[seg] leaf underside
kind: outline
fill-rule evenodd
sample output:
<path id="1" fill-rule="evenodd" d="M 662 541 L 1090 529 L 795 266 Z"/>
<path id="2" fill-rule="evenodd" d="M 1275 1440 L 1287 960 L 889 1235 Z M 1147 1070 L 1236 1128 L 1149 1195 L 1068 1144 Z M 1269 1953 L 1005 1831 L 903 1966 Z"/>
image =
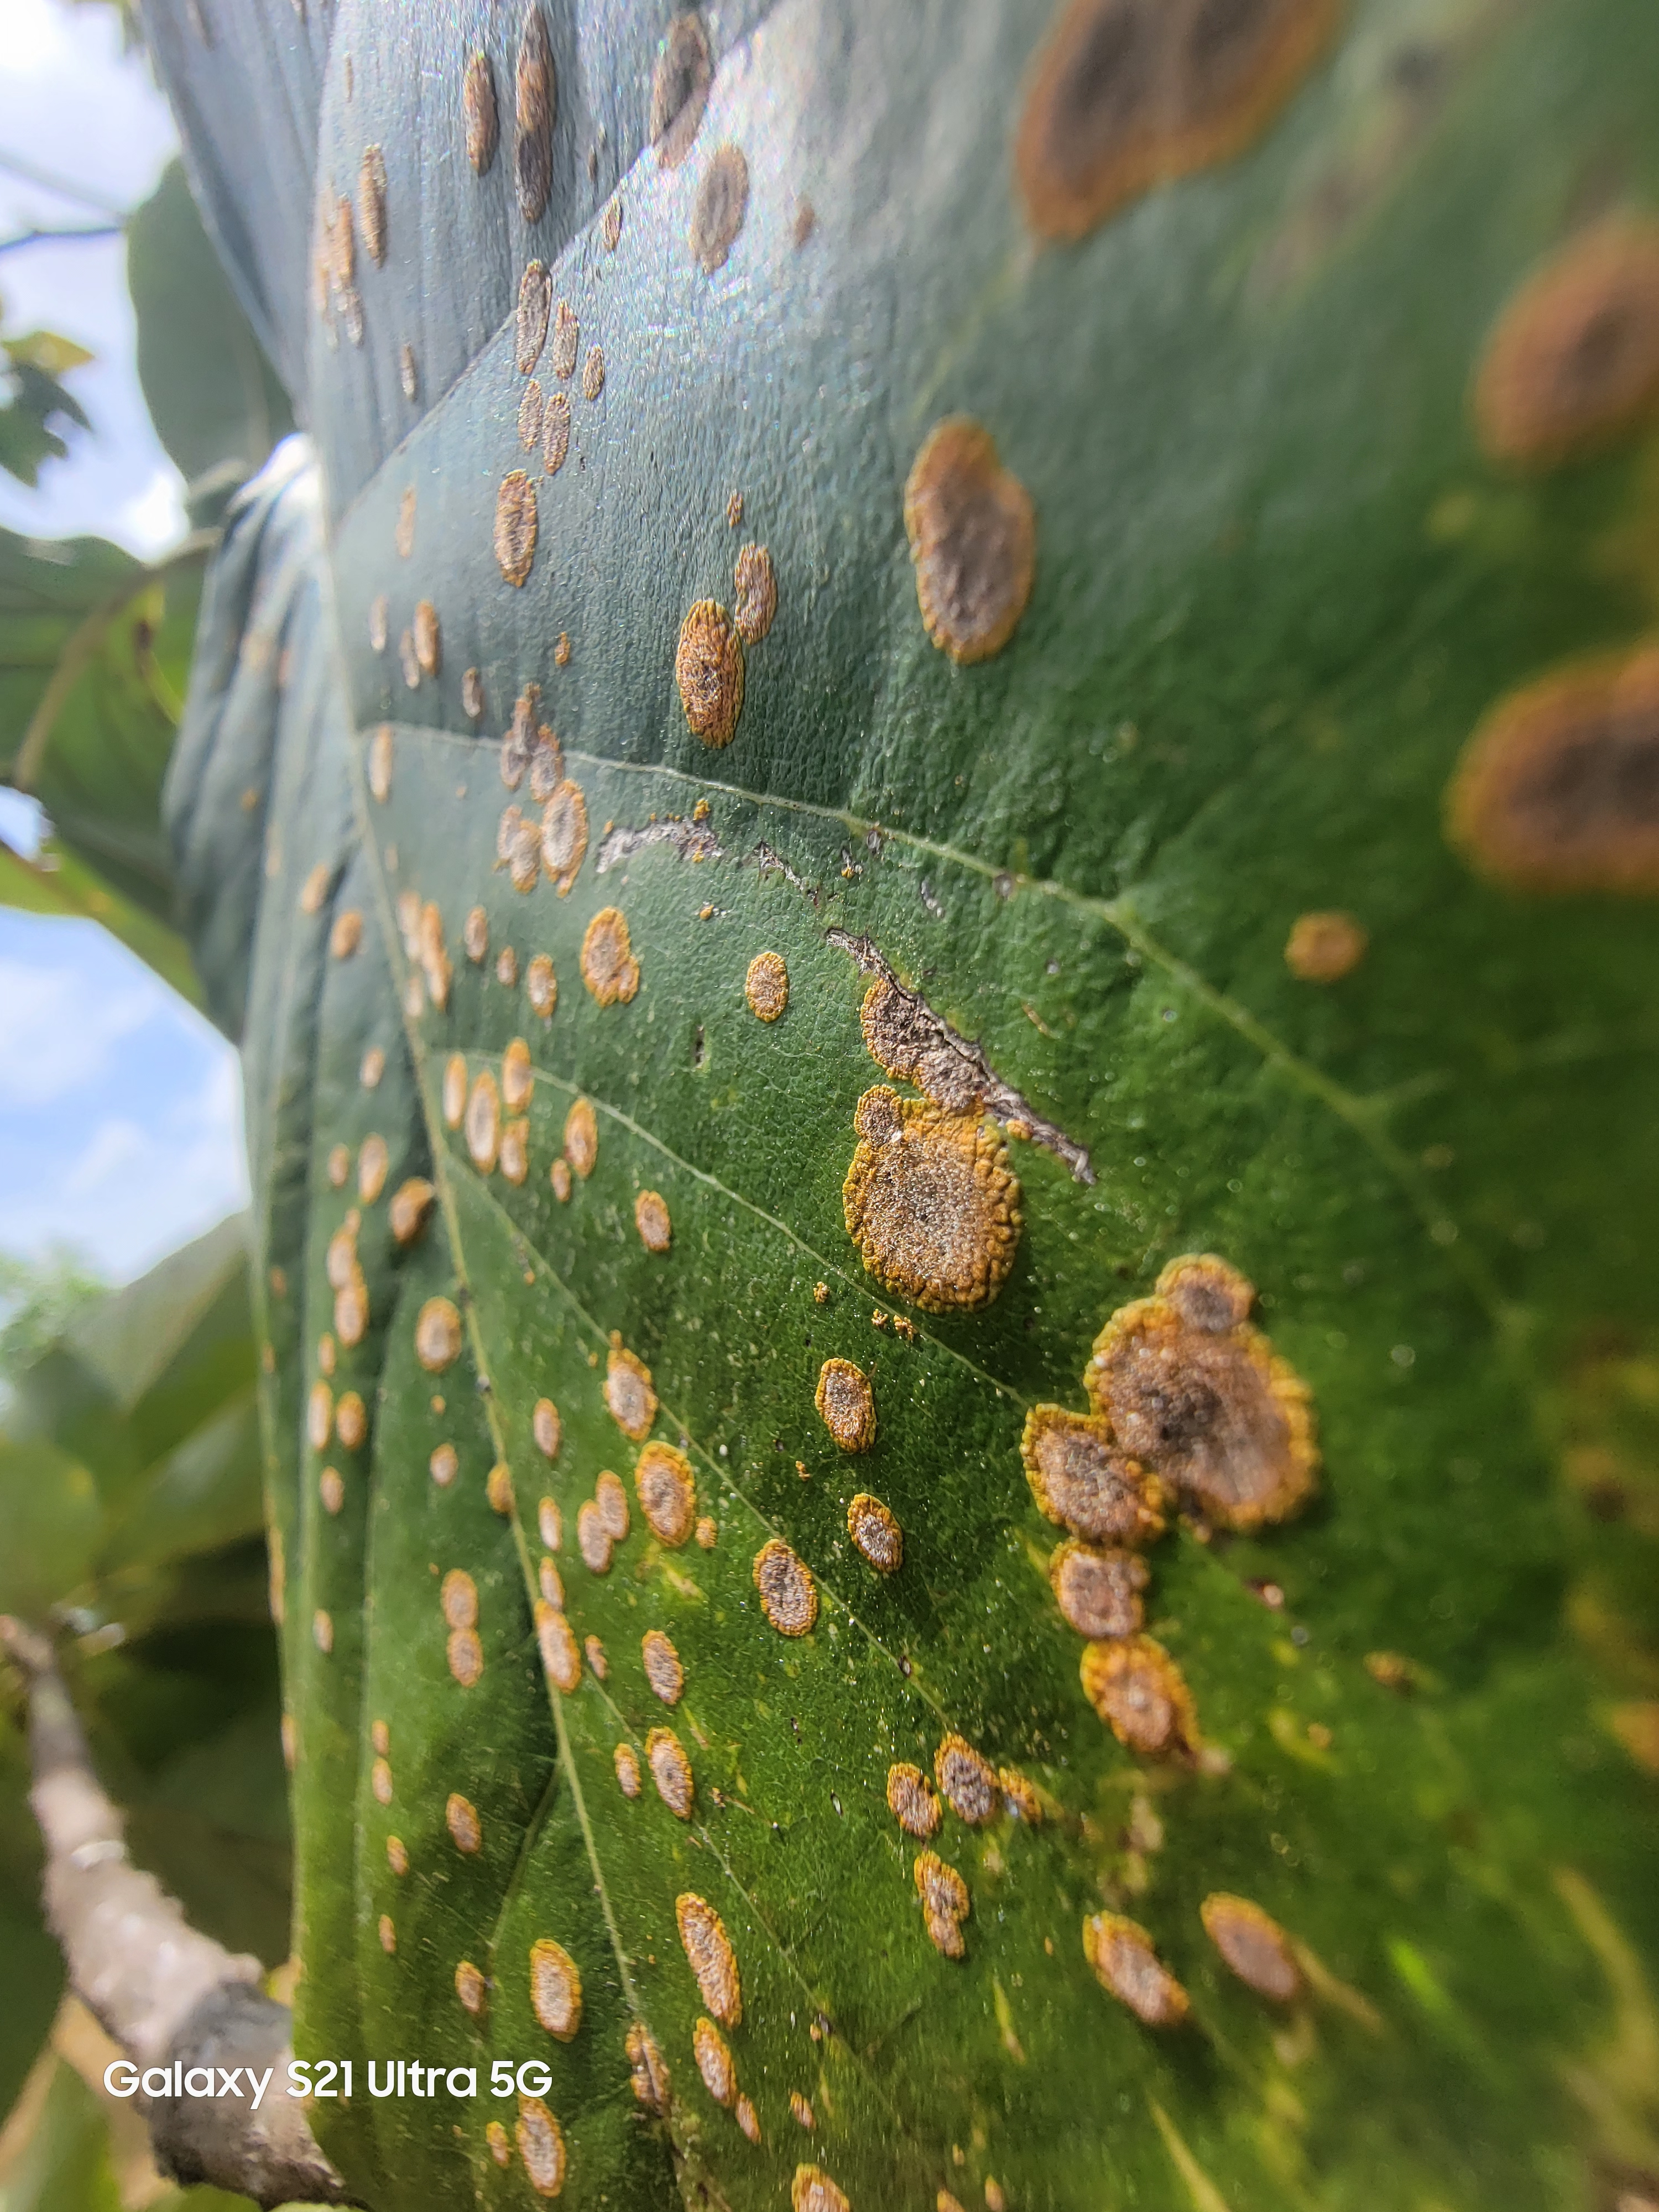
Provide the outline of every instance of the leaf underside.
<path id="1" fill-rule="evenodd" d="M 1117 211 L 1075 246 L 1032 246 L 1008 156 L 1046 9 L 784 5 L 713 27 L 718 71 L 690 157 L 666 168 L 644 141 L 661 17 L 635 8 L 548 11 L 561 94 L 548 212 L 526 225 L 512 192 L 515 21 L 343 0 L 314 76 L 315 141 L 269 211 L 273 289 L 293 259 L 297 195 L 357 198 L 356 308 L 298 321 L 316 450 L 245 503 L 224 556 L 280 652 L 239 655 L 235 591 L 212 603 L 170 799 L 210 990 L 245 1006 L 270 1509 L 293 1747 L 300 2048 L 357 2063 L 356 2094 L 313 2121 L 370 2203 L 528 2202 L 517 2099 L 489 2100 L 489 2061 L 545 2061 L 572 2203 L 780 2204 L 808 2163 L 856 2205 L 1578 2207 L 1653 2171 L 1651 1789 L 1609 1716 L 1654 1692 L 1652 1373 L 1651 909 L 1632 899 L 1521 897 L 1482 883 L 1446 843 L 1442 794 L 1490 704 L 1578 652 L 1629 645 L 1650 618 L 1651 443 L 1527 477 L 1480 458 L 1467 393 L 1493 319 L 1587 208 L 1658 198 L 1659 27 L 1632 4 L 1361 6 L 1246 152 Z M 1146 1624 L 1189 1686 L 1206 1757 L 1135 1758 L 1086 1702 L 1019 1444 L 1032 1406 L 1087 1411 L 1083 1372 L 1103 1324 L 1192 1251 L 1219 1253 L 1257 1286 L 1257 1322 L 1312 1395 L 1323 1472 L 1299 1517 L 1247 1536 L 1183 1525 L 1147 1553 Z M 867 1275 L 842 1211 L 859 1098 L 883 1079 L 859 1025 L 869 980 L 839 938 L 860 939 L 1092 1163 L 1092 1182 L 1014 1133 L 1023 1230 L 1009 1279 L 981 1310 L 931 1312 Z M 1036 585 L 1011 642 L 958 667 L 922 626 L 902 489 L 927 432 L 958 411 L 984 424 L 1036 508 Z M 532 255 L 580 324 L 570 438 L 519 589 L 493 543 L 501 479 L 523 466 L 513 305 Z M 933 1845 L 968 1887 L 961 1960 L 930 1942 L 885 1780 L 954 1732 L 1036 1786 L 1042 1820 L 945 1821 Z M 530 682 L 585 802 L 590 842 L 568 895 L 498 866 L 499 738 Z M 769 547 L 780 597 L 726 750 L 692 736 L 675 684 L 676 639 L 751 538 Z M 685 1452 L 713 1548 L 653 1537 L 604 1389 L 617 1346 L 651 1370 L 657 1438 Z M 708 2095 L 692 2054 L 700 1995 L 674 1917 L 688 1891 L 719 1912 L 742 1975 L 743 2021 L 726 2033 L 760 2141 Z M 1192 2002 L 1184 2027 L 1147 2029 L 1091 1972 L 1083 1923 L 1104 1909 L 1140 1923 Z M 528 1048 L 523 1179 L 480 1167 L 443 1106 L 448 1062 L 501 1083 L 510 1042 Z M 1217 1890 L 1254 1899 L 1298 1945 L 1304 1995 L 1281 2010 L 1225 1972 L 1198 1913 Z M 687 248 L 699 186 L 723 144 L 747 156 L 746 218 L 714 275 Z M 672 1728 L 696 1777 L 690 1819 L 619 1787 L 615 1752 Z M 1370 933 L 1361 964 L 1322 988 L 1286 967 L 1296 918 L 1342 907 Z M 766 1617 L 752 1564 L 778 1536 L 816 1577 L 817 1625 L 787 1638 Z M 813 1406 L 827 1358 L 873 1378 L 875 1443 L 842 1454 Z M 477 45 L 491 54 L 503 143 L 483 178 L 465 161 L 460 79 Z M 583 985 L 583 938 L 607 907 L 625 915 L 639 988 L 612 1005 Z M 561 2043 L 532 2008 L 531 1946 L 548 1938 L 580 1969 L 581 2025 Z M 603 1648 L 568 1695 L 543 1675 L 534 1608 L 557 1583 L 575 1638 Z M 478 2098 L 368 2096 L 366 2066 L 477 2065 Z M 632 1518 L 605 1572 L 583 1564 L 577 1516 L 612 1469 Z M 854 1493 L 878 1496 L 903 1529 L 903 1566 L 878 1577 L 848 1539 Z M 233 70 L 228 47 L 195 53 L 183 15 L 155 34 L 173 87 Z M 1603 1436 L 1599 1520 L 1566 1484 L 1608 1393 L 1632 1411 Z M 665 2119 L 635 2100 L 626 2045 L 642 2025 L 671 2075 Z M 366 252 L 359 180 L 368 145 L 385 164 L 386 264 Z M 787 965 L 787 1009 L 761 1023 L 744 985 L 763 949 Z M 477 1651 L 456 1658 L 443 1577 L 459 1569 L 477 1592 Z M 672 1711 L 650 1692 L 641 1639 L 668 1635 L 685 1674 Z M 345 1229 L 368 1319 L 342 1328 L 329 1244 Z M 416 1322 L 434 1298 L 459 1316 L 454 1356 L 423 1365 Z M 423 1234 L 399 1245 L 390 1201 L 411 1176 L 435 1188 Z M 598 1129 L 591 1175 L 558 1167 L 578 1098 Z M 436 673 L 414 655 L 422 601 L 441 630 Z M 665 1253 L 635 1225 L 642 1191 L 666 1207 Z M 550 1017 L 528 994 L 534 956 L 557 977 Z M 562 1425 L 550 1461 L 532 1425 L 543 1398 Z"/>

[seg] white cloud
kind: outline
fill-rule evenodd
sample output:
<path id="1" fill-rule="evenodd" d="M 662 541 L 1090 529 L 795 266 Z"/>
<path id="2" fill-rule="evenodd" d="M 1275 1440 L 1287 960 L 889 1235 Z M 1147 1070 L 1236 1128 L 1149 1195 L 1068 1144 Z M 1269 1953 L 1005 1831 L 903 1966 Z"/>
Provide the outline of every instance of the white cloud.
<path id="1" fill-rule="evenodd" d="M 68 964 L 38 963 L 0 955 L 0 1104 L 41 1108 L 62 1100 L 99 1078 L 108 1066 L 114 1047 L 164 1010 L 161 988 L 138 971 L 130 981 L 88 993 L 85 975 Z"/>
<path id="2" fill-rule="evenodd" d="M 147 484 L 118 507 L 105 526 L 105 533 L 140 557 L 150 557 L 176 543 L 187 529 L 187 520 L 183 499 L 184 482 L 176 468 L 166 464 L 155 471 Z"/>

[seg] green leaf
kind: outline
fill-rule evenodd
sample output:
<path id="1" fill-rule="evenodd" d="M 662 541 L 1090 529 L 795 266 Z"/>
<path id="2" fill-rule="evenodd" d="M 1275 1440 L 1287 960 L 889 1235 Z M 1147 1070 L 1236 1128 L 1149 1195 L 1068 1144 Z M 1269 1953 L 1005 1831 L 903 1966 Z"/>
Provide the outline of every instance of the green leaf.
<path id="1" fill-rule="evenodd" d="M 0 2185 L 0 2204 L 6 2212 L 120 2212 L 121 2197 L 109 2156 L 107 2127 L 95 2096 L 70 2066 L 60 2059 L 54 2061 L 45 2100 L 17 2162 Z"/>
<path id="2" fill-rule="evenodd" d="M 1267 11 L 1288 43 L 1214 132 L 1136 150 L 1079 215 L 1045 5 L 894 9 L 854 3 L 720 19 L 708 112 L 678 167 L 647 144 L 661 15 L 593 4 L 547 16 L 560 94 L 545 213 L 520 211 L 514 21 L 416 8 L 330 49 L 315 129 L 226 143 L 248 84 L 163 16 L 156 49 L 289 301 L 297 164 L 336 255 L 305 331 L 317 477 L 290 454 L 246 496 L 220 556 L 168 806 L 205 975 L 243 1030 L 295 1825 L 302 2056 L 547 2065 L 570 2202 L 830 2208 L 878 2206 L 1562 2208 L 1659 2186 L 1650 1832 L 1659 1681 L 1650 1437 L 1634 1419 L 1653 1361 L 1652 975 L 1652 418 L 1659 24 L 1627 0 L 1427 11 L 1368 0 L 1313 47 L 1319 11 Z M 1050 1585 L 1058 1544 L 1021 1446 L 1090 1412 L 1089 1382 L 1177 1494 L 1147 1570 L 1136 1711 L 1102 1718 L 1111 1638 L 1085 1648 Z M 356 2095 L 313 2124 L 367 2202 L 459 2205 L 552 2184 L 551 2136 L 517 2098 Z M 1583 751 L 1486 815 L 1466 748 L 1498 702 L 1593 653 Z M 516 301 L 532 259 L 580 326 L 574 374 L 549 337 L 534 373 L 571 416 L 527 554 Z M 931 1936 L 889 1778 L 960 1735 L 995 1775 L 942 1815 Z M 1135 1923 L 1186 1996 L 1184 2020 L 1154 2027 L 1103 1984 L 1103 1913 Z M 700 2017 L 736 2010 L 682 1941 L 689 1896 L 716 1914 L 743 1989 L 726 2086 Z M 644 1431 L 684 1465 L 711 1546 L 648 1525 L 636 1482 Z M 1605 308 L 1637 362 L 1594 450 L 1566 456 Z M 283 608 L 292 674 L 278 696 L 234 678 L 244 605 Z M 476 45 L 489 55 L 501 145 L 480 178 L 465 151 L 463 74 Z M 707 605 L 763 599 L 744 541 L 769 549 L 777 615 L 744 653 Z M 588 827 L 578 857 L 551 759 L 500 750 L 521 696 L 525 739 L 555 728 Z M 1491 368 L 1542 298 L 1571 374 Z M 819 1414 L 832 1358 L 871 1378 L 875 1430 Z M 611 1410 L 628 1354 L 652 1377 L 639 1436 Z M 903 1563 L 877 1572 L 865 1498 L 897 1522 Z M 635 2094 L 645 2034 L 672 2077 L 657 2116 Z M 396 1193 L 433 1186 L 421 1234 L 395 1233 Z M 264 867 L 228 793 L 264 793 Z M 1611 190 L 1632 228 L 1577 233 Z M 1504 407 L 1538 414 L 1523 467 Z M 1182 2008 L 1145 1967 L 1140 2013 Z M 1565 252 L 1564 294 L 1521 291 Z"/>
<path id="3" fill-rule="evenodd" d="M 185 477 L 192 498 L 216 489 L 220 498 L 253 472 L 293 424 L 286 395 L 263 356 L 202 225 L 180 163 L 169 163 L 154 195 L 133 214 L 127 226 L 128 280 L 137 326 L 139 378 L 159 438 Z"/>
<path id="4" fill-rule="evenodd" d="M 89 349 L 56 333 L 43 330 L 37 330 L 21 337 L 0 339 L 0 344 L 15 367 L 30 367 L 44 376 L 56 379 L 76 368 L 88 365 L 95 358 Z M 84 422 L 84 418 L 76 412 L 76 419 Z"/>

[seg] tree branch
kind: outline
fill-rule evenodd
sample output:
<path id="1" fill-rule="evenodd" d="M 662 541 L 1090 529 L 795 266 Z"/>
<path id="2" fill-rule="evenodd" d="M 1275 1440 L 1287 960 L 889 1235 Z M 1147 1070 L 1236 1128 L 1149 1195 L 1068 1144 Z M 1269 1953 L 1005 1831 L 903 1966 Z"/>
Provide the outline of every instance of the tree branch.
<path id="1" fill-rule="evenodd" d="M 263 1994 L 258 1960 L 232 1954 L 190 1927 L 179 1904 L 126 1856 L 120 1814 L 97 1782 L 82 1729 L 46 1638 L 9 1616 L 0 1615 L 0 1646 L 28 1682 L 33 1810 L 46 1847 L 43 1894 L 47 1922 L 63 1948 L 72 1987 L 139 2068 L 272 2068 L 271 2083 L 257 2112 L 245 2098 L 167 2096 L 144 2101 L 158 2166 L 183 2184 L 206 2182 L 248 2195 L 265 2208 L 292 2201 L 345 2202 L 344 2183 L 312 2138 L 302 2103 L 284 2094 L 292 2042 L 289 2010 Z"/>

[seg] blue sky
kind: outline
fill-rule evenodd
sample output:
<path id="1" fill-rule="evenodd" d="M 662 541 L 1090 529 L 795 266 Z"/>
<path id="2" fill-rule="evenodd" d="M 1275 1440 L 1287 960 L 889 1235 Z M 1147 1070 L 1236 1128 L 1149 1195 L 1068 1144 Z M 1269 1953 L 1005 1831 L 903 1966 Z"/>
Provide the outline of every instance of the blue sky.
<path id="1" fill-rule="evenodd" d="M 44 919 L 0 908 L 0 1247 L 27 1254 L 69 1241 L 113 1280 L 126 1279 L 246 1200 L 236 1056 L 208 1024 L 95 925 Z M 185 529 L 179 477 L 156 441 L 137 380 L 122 243 L 33 244 L 0 256 L 0 291 L 8 329 L 52 328 L 89 347 L 98 358 L 68 380 L 94 423 L 32 492 L 0 472 L 0 525 L 35 537 L 103 534 L 143 555 L 166 546 Z M 126 210 L 148 196 L 175 144 L 171 119 L 140 56 L 125 56 L 114 11 L 46 0 L 0 0 L 0 156 L 68 180 L 111 209 Z M 0 168 L 0 235 L 100 220 L 94 210 Z M 0 793 L 0 836 L 28 849 L 31 811 Z"/>

